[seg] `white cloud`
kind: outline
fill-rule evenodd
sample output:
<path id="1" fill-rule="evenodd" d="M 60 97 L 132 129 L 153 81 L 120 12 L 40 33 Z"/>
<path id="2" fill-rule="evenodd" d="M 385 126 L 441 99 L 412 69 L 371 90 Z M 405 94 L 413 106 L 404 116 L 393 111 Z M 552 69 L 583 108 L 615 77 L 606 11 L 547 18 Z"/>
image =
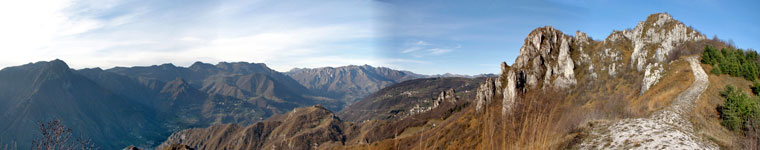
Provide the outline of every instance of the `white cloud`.
<path id="1" fill-rule="evenodd" d="M 103 24 L 95 20 L 85 19 L 74 19 L 61 12 L 71 5 L 71 1 L 23 0 L 25 1 L 0 1 L 0 20 L 4 20 L 0 29 L 0 41 L 4 41 L 0 46 L 0 58 L 2 67 L 10 65 L 16 65 L 35 61 L 53 59 L 57 57 L 50 57 L 48 49 L 55 43 L 62 38 L 96 29 Z"/>
<path id="2" fill-rule="evenodd" d="M 409 42 L 403 45 L 407 47 L 401 51 L 402 54 L 406 54 L 415 57 L 419 58 L 422 57 L 436 55 L 441 55 L 449 53 L 457 49 L 461 48 L 461 45 L 457 44 L 456 46 L 448 46 L 441 44 L 437 44 L 419 40 L 420 41 L 413 42 Z"/>
<path id="3" fill-rule="evenodd" d="M 422 49 L 422 47 L 410 47 L 408 48 L 403 50 L 401 53 L 407 54 L 408 53 L 414 52 Z"/>
<path id="4" fill-rule="evenodd" d="M 433 48 L 428 50 L 432 55 L 439 55 L 451 52 L 452 50 L 453 49 L 437 48 Z"/>
<path id="5" fill-rule="evenodd" d="M 415 43 L 417 44 L 415 45 L 422 45 L 422 46 L 426 45 L 430 45 L 430 44 L 424 41 L 419 41 Z"/>
<path id="6" fill-rule="evenodd" d="M 379 61 L 370 59 L 375 52 L 371 42 L 374 36 L 370 11 L 366 11 L 372 2 L 257 2 L 251 3 L 243 1 L 192 2 L 180 5 L 157 2 L 137 3 L 119 0 L 109 1 L 4 1 L 0 2 L 0 19 L 5 22 L 0 30 L 0 41 L 5 41 L 0 47 L 0 67 L 14 66 L 37 61 L 44 61 L 61 58 L 74 68 L 149 65 L 165 63 L 174 63 L 178 65 L 189 65 L 197 60 L 212 63 L 222 61 L 236 61 L 263 62 L 282 72 L 295 67 L 361 64 L 383 65 Z"/>

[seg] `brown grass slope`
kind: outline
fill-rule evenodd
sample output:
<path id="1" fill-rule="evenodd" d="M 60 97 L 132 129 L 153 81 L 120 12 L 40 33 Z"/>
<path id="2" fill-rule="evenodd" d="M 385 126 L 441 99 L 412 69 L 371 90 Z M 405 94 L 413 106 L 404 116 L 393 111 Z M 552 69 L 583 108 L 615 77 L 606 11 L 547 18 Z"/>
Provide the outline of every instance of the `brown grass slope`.
<path id="1" fill-rule="evenodd" d="M 429 78 L 417 79 L 401 82 L 385 88 L 349 106 L 337 113 L 341 118 L 348 121 L 362 121 L 372 119 L 378 120 L 395 119 L 400 119 L 409 115 L 411 109 L 416 106 L 425 107 L 429 107 L 442 91 L 453 89 L 459 99 L 474 99 L 477 88 L 486 78 L 468 78 L 452 77 L 450 78 Z"/>
<path id="2" fill-rule="evenodd" d="M 256 123 L 245 127 L 234 124 L 217 125 L 206 128 L 189 129 L 174 133 L 172 136 L 159 147 L 165 147 L 174 144 L 183 144 L 200 150 L 209 149 L 309 149 L 334 142 L 340 144 L 346 139 L 343 133 L 344 128 L 349 125 L 339 120 L 332 112 L 321 106 L 316 106 L 294 109 L 292 112 L 282 115 L 275 116 L 263 122 Z"/>

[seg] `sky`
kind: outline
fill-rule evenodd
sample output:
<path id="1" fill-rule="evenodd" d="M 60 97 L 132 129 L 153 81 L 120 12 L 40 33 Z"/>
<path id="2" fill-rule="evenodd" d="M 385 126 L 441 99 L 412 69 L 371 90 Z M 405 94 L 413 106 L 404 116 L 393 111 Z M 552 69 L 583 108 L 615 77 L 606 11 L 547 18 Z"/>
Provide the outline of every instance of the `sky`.
<path id="1" fill-rule="evenodd" d="M 240 61 L 262 63 L 278 71 L 287 71 L 293 68 L 308 68 L 365 64 L 415 72 L 423 74 L 439 74 L 448 73 L 472 75 L 486 73 L 498 73 L 500 62 L 513 63 L 526 36 L 535 28 L 550 25 L 572 36 L 579 30 L 598 40 L 606 38 L 612 31 L 632 28 L 650 14 L 665 12 L 710 37 L 717 36 L 722 39 L 731 41 L 739 48 L 760 48 L 760 28 L 760 1 L 675 0 L 669 1 L 545 0 L 529 1 L 476 0 L 469 1 L 429 0 L 413 1 L 391 0 L 327 0 L 323 1 L 295 0 L 262 1 L 254 0 L 239 1 L 221 0 L 216 1 L 184 0 L 150 1 L 122 0 L 25 0 L 25 1 L 0 1 L 0 68 L 21 65 L 32 62 L 61 59 L 74 69 L 98 67 L 105 69 L 117 66 L 143 66 L 170 63 L 180 66 L 187 66 L 197 61 L 215 64 L 222 61 L 231 62 Z"/>

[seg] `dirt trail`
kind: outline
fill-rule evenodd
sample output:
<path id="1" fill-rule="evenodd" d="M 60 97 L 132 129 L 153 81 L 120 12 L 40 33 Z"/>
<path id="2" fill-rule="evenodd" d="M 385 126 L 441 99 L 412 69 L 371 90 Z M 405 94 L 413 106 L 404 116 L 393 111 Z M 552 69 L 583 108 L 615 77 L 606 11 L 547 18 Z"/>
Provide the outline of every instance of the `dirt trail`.
<path id="1" fill-rule="evenodd" d="M 684 118 L 688 118 L 688 112 L 693 110 L 700 94 L 703 93 L 709 84 L 706 74 L 700 64 L 697 56 L 685 58 L 690 64 L 695 79 L 688 89 L 680 93 L 670 106 L 659 111 L 647 118 L 626 119 L 598 126 L 592 129 L 589 136 L 585 138 L 579 146 L 579 149 L 718 149 L 717 145 L 710 141 L 706 140 L 694 135 L 695 132 L 692 123 Z"/>

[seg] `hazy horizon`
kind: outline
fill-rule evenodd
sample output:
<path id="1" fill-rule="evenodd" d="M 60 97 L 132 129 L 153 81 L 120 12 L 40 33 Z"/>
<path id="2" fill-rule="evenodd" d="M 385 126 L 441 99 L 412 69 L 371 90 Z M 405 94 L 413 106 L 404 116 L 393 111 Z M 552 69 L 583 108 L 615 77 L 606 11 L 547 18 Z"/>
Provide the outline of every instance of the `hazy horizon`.
<path id="1" fill-rule="evenodd" d="M 146 66 L 170 63 L 179 66 L 188 66 L 197 61 L 209 63 L 242 61 L 267 64 L 270 68 L 283 72 L 296 68 L 334 67 L 365 64 L 424 74 L 454 74 L 473 75 L 498 72 L 500 62 L 513 63 L 527 34 L 537 27 L 552 26 L 572 36 L 578 29 L 597 40 L 603 39 L 614 30 L 632 28 L 650 14 L 665 12 L 708 36 L 728 37 L 739 48 L 758 48 L 760 41 L 752 36 L 760 32 L 753 24 L 759 24 L 760 17 L 746 6 L 757 5 L 758 1 L 736 1 L 728 4 L 709 0 L 694 2 L 672 1 L 663 2 L 657 1 L 629 4 L 625 2 L 575 1 L 470 1 L 466 2 L 448 1 L 377 1 L 366 0 L 348 1 L 254 1 L 168 1 L 150 2 L 123 0 L 105 1 L 66 0 L 62 1 L 16 1 L 0 2 L 0 19 L 5 20 L 0 39 L 7 42 L 0 46 L 0 68 L 56 59 L 64 60 L 73 68 L 111 68 L 117 66 Z M 611 7 L 619 5 L 632 5 L 624 8 Z"/>

